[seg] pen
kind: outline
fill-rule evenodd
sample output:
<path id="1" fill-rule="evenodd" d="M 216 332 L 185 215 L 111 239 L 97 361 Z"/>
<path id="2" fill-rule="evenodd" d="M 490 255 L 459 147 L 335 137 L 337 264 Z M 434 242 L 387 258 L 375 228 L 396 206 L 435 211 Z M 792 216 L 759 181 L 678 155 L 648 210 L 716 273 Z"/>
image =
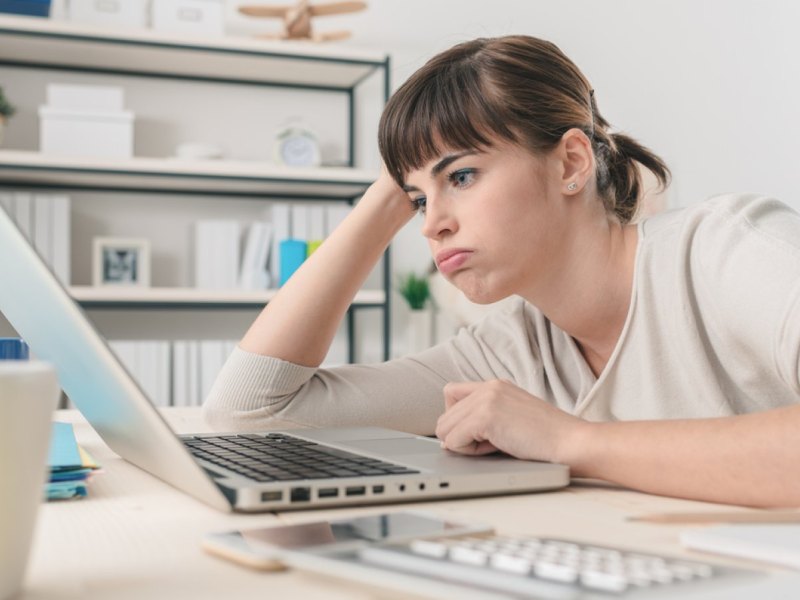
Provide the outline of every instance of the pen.
<path id="1" fill-rule="evenodd" d="M 776 511 L 750 512 L 691 512 L 657 513 L 634 516 L 628 517 L 627 521 L 670 524 L 717 523 L 800 523 L 800 511 L 794 510 L 774 510 Z"/>

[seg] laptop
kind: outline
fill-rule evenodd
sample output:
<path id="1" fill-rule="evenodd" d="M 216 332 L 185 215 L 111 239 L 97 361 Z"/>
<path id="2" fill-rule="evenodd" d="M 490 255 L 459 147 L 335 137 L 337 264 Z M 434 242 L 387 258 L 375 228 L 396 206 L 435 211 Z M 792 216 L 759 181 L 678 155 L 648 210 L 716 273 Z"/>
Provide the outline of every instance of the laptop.
<path id="1" fill-rule="evenodd" d="M 562 488 L 570 482 L 567 466 L 519 460 L 500 455 L 470 457 L 457 455 L 441 449 L 437 440 L 376 427 L 306 429 L 260 433 L 176 435 L 40 257 L 4 209 L 0 210 L 0 310 L 37 357 L 55 365 L 63 390 L 105 442 L 119 456 L 187 494 L 220 510 L 246 512 L 303 509 L 359 504 L 388 503 L 529 492 Z"/>

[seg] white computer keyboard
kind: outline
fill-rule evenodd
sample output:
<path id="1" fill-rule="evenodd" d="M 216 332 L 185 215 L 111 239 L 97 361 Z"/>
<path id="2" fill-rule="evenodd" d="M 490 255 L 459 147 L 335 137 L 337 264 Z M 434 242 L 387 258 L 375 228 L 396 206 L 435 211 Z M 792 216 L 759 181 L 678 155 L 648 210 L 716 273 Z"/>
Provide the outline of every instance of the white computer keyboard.
<path id="1" fill-rule="evenodd" d="M 590 598 L 596 595 L 629 597 L 640 592 L 671 591 L 678 598 L 681 594 L 680 585 L 685 592 L 694 584 L 746 572 L 705 563 L 625 550 L 609 546 L 590 545 L 561 539 L 488 535 L 421 539 L 366 548 L 359 552 L 361 561 L 377 566 L 452 581 L 516 595 L 558 599 Z"/>

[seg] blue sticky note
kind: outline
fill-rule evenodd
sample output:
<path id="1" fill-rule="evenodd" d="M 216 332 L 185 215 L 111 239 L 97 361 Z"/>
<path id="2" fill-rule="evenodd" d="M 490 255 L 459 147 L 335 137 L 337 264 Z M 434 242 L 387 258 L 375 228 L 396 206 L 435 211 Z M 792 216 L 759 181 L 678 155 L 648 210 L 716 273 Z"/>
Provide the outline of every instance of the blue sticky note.
<path id="1" fill-rule="evenodd" d="M 83 465 L 74 434 L 72 424 L 68 423 L 55 422 L 53 425 L 51 441 L 48 459 L 48 465 L 51 470 L 56 471 L 68 469 L 80 469 Z"/>

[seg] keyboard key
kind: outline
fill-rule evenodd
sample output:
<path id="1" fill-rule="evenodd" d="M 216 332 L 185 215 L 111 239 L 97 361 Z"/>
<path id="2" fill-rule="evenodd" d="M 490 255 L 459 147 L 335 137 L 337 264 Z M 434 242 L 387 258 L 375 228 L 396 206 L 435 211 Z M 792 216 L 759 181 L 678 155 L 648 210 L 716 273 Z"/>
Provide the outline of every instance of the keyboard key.
<path id="1" fill-rule="evenodd" d="M 448 551 L 447 544 L 423 539 L 410 541 L 410 550 L 416 554 L 418 554 L 438 558 L 442 558 L 447 555 Z"/>
<path id="2" fill-rule="evenodd" d="M 586 587 L 602 591 L 613 592 L 622 592 L 626 590 L 628 586 L 628 580 L 624 575 L 617 573 L 611 573 L 598 570 L 585 570 L 580 573 L 580 583 Z"/>
<path id="3" fill-rule="evenodd" d="M 473 548 L 456 546 L 449 550 L 449 557 L 452 561 L 464 564 L 479 566 L 487 564 L 489 556 L 487 553 Z"/>
<path id="4" fill-rule="evenodd" d="M 534 569 L 536 576 L 541 578 L 564 583 L 570 583 L 575 582 L 578 578 L 578 571 L 574 566 L 562 564 L 554 561 L 545 560 L 535 562 Z"/>
<path id="5" fill-rule="evenodd" d="M 532 562 L 525 558 L 508 554 L 494 554 L 490 560 L 490 566 L 495 569 L 521 575 L 526 575 L 531 572 Z"/>

